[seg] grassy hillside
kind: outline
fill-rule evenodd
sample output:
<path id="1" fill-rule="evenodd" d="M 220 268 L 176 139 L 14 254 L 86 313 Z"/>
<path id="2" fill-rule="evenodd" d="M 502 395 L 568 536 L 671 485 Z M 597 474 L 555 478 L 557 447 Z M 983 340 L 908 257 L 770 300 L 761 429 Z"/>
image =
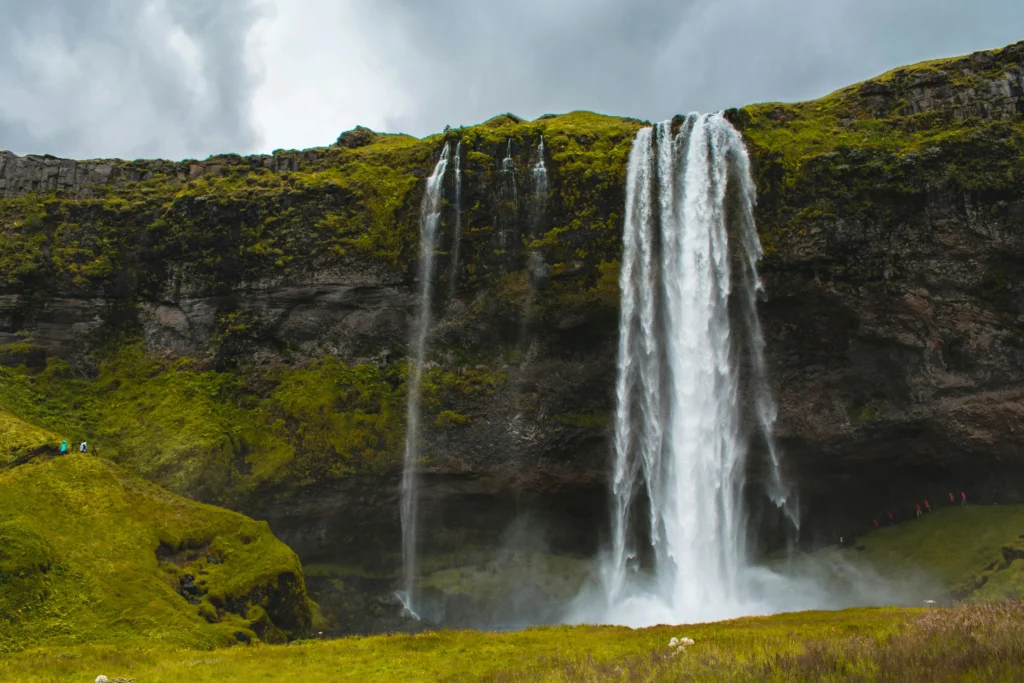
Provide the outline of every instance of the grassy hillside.
<path id="1" fill-rule="evenodd" d="M 4 410 L 0 410 L 0 465 L 11 459 L 18 453 L 46 444 L 58 446 L 60 438 L 54 433 L 23 421 L 14 415 Z"/>
<path id="2" fill-rule="evenodd" d="M 1024 604 L 985 607 L 923 610 L 867 609 L 832 612 L 807 612 L 690 626 L 663 626 L 638 630 L 616 627 L 553 627 L 506 633 L 455 631 L 363 638 L 202 652 L 174 649 L 123 650 L 95 647 L 37 650 L 0 660 L 0 674 L 22 681 L 90 680 L 98 674 L 132 677 L 146 683 L 229 681 L 477 681 L 514 682 L 540 681 L 701 682 L 872 681 L 935 682 L 958 681 L 1013 681 L 1024 665 L 1019 633 L 1024 624 Z M 690 637 L 695 643 L 681 651 L 668 646 L 671 638 Z"/>
<path id="3" fill-rule="evenodd" d="M 9 652 L 32 646 L 103 643 L 121 646 L 149 643 L 199 648 L 236 644 L 236 633 L 273 641 L 283 640 L 285 630 L 307 635 L 310 619 L 299 563 L 293 552 L 274 538 L 267 525 L 228 511 L 186 500 L 126 473 L 114 464 L 89 455 L 74 454 L 0 471 L 0 651 Z M 177 592 L 186 574 L 194 576 L 195 594 L 191 601 Z"/>
<path id="4" fill-rule="evenodd" d="M 964 507 L 946 507 L 911 521 L 874 531 L 858 539 L 857 544 L 864 547 L 863 551 L 847 549 L 839 551 L 848 556 L 852 554 L 894 576 L 915 572 L 923 572 L 938 579 L 949 588 L 952 597 L 985 600 L 1007 598 L 1024 599 L 1024 505 L 970 506 Z"/>

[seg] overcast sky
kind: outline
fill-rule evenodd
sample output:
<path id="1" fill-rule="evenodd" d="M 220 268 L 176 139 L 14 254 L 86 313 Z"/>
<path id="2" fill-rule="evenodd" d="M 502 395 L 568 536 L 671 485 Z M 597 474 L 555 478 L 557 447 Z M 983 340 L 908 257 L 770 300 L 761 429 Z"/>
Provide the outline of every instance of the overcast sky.
<path id="1" fill-rule="evenodd" d="M 329 144 L 355 124 L 422 136 L 451 125 L 474 124 L 506 110 L 527 118 L 579 109 L 658 120 L 695 110 L 706 111 L 764 101 L 791 101 L 812 98 L 903 64 L 1001 46 L 1024 39 L 1024 0 L 0 0 L 0 149 L 74 157 L 202 157 L 221 152 L 249 153 Z"/>

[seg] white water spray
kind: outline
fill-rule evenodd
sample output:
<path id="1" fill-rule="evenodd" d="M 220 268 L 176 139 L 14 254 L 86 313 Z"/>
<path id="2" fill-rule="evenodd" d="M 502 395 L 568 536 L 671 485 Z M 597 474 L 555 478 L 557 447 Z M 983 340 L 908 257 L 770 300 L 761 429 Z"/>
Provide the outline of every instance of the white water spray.
<path id="1" fill-rule="evenodd" d="M 753 220 L 755 192 L 742 138 L 720 114 L 688 117 L 674 135 L 670 121 L 638 131 L 629 159 L 623 257 L 620 275 L 621 303 L 615 425 L 611 556 L 603 563 L 604 613 L 598 620 L 633 625 L 714 620 L 766 610 L 747 585 L 743 493 L 747 445 L 741 422 L 740 363 L 745 349 L 753 366 L 744 383 L 752 388 L 759 427 L 769 447 L 771 474 L 769 493 L 780 507 L 788 500 L 771 434 L 775 409 L 765 382 L 762 338 L 756 315 L 756 294 L 760 286 L 755 266 L 762 253 Z M 740 306 L 745 329 L 734 330 L 729 304 Z M 730 255 L 730 239 L 737 242 Z"/>
<path id="2" fill-rule="evenodd" d="M 420 393 L 427 338 L 430 325 L 434 256 L 437 234 L 440 221 L 443 181 L 449 158 L 449 146 L 447 142 L 432 173 L 428 179 L 421 206 L 420 226 L 419 305 L 412 341 L 413 352 L 408 373 L 407 421 L 401 499 L 402 549 L 404 576 L 403 593 L 399 597 L 408 612 L 417 619 L 414 591 L 416 559 L 418 484 Z"/>
<path id="3" fill-rule="evenodd" d="M 450 278 L 450 295 L 456 291 L 460 259 L 461 229 L 461 191 L 462 187 L 461 168 L 461 141 L 458 141 L 454 159 L 455 184 L 454 193 L 454 205 L 455 219 L 454 236 Z"/>

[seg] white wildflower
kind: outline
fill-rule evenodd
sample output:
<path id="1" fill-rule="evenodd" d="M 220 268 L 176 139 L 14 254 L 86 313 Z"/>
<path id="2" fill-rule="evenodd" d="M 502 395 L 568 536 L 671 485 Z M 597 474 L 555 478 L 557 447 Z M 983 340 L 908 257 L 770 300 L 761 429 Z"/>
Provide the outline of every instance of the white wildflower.
<path id="1" fill-rule="evenodd" d="M 669 642 L 669 647 L 672 648 L 676 647 L 679 643 L 679 642 L 678 638 L 674 637 L 672 637 Z"/>
<path id="2" fill-rule="evenodd" d="M 107 676 L 100 674 L 102 675 L 99 675 L 95 678 L 94 683 L 109 683 L 109 680 Z"/>

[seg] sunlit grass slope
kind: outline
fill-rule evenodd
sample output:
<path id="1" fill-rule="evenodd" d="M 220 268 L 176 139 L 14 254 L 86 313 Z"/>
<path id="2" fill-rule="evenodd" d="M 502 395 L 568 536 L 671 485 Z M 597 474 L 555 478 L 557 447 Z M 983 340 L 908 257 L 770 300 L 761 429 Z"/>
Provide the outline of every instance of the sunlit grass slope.
<path id="1" fill-rule="evenodd" d="M 943 508 L 914 520 L 872 532 L 858 540 L 864 551 L 843 550 L 857 554 L 889 574 L 922 570 L 941 580 L 955 597 L 968 597 L 977 600 L 1011 597 L 1024 600 L 1024 505 L 1003 505 L 973 506 Z"/>
<path id="2" fill-rule="evenodd" d="M 267 525 L 232 512 L 184 499 L 128 474 L 112 463 L 87 455 L 73 454 L 44 461 L 33 462 L 0 472 L 0 653 L 30 646 L 94 643 L 125 644 L 132 642 L 203 648 L 237 643 L 235 633 L 283 640 L 281 629 L 308 629 L 310 617 L 297 556 L 272 535 Z M 192 604 L 176 591 L 184 574 L 195 576 L 198 604 Z"/>

